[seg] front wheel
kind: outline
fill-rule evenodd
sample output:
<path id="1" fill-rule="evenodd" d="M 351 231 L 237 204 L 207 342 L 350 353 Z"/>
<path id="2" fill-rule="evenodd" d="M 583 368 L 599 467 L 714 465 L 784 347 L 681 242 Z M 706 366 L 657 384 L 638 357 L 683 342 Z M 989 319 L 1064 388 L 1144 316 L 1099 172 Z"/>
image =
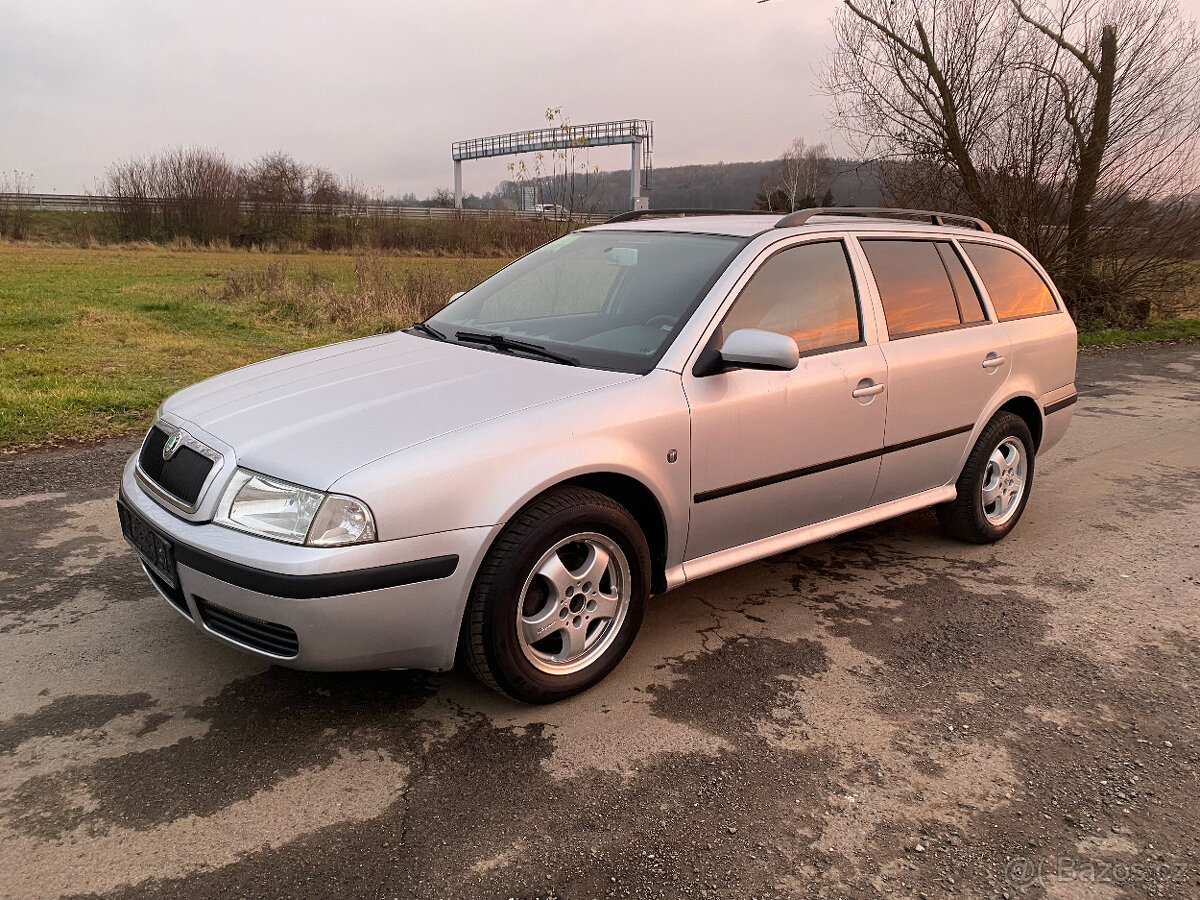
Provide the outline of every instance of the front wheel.
<path id="1" fill-rule="evenodd" d="M 624 656 L 639 629 L 650 585 L 650 554 L 645 538 L 632 514 L 605 495 L 581 488 L 564 488 L 545 495 L 513 519 L 487 555 L 471 595 L 464 624 L 465 654 L 472 670 L 484 683 L 518 700 L 530 703 L 550 703 L 585 690 L 604 678 Z"/>
<path id="2" fill-rule="evenodd" d="M 1027 503 L 1034 473 L 1034 451 L 1031 433 L 1024 420 L 1012 413 L 999 412 L 983 429 L 956 484 L 957 498 L 936 508 L 937 514 L 944 533 L 959 540 L 982 544 L 998 541 L 1014 528 Z"/>

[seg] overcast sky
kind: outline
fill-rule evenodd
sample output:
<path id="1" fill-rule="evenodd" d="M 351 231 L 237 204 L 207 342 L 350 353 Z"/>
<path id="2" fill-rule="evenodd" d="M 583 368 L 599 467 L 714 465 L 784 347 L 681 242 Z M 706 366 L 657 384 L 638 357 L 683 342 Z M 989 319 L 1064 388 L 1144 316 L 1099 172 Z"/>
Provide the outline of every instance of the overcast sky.
<path id="1" fill-rule="evenodd" d="M 411 191 L 422 197 L 451 182 L 450 143 L 458 139 L 538 127 L 547 106 L 561 106 L 575 124 L 631 117 L 654 120 L 656 166 L 776 158 L 795 135 L 838 144 L 825 119 L 826 101 L 814 90 L 815 73 L 831 39 L 829 21 L 839 0 L 459 0 L 203 0 L 128 0 L 124 2 L 0 0 L 0 170 L 31 174 L 36 191 L 70 193 L 95 189 L 109 162 L 180 144 L 210 145 L 243 162 L 277 148 L 396 195 Z M 505 160 L 464 163 L 464 190 L 483 194 L 505 175 Z M 592 162 L 607 170 L 628 167 L 628 147 L 591 150 Z M 1192 16 L 1200 12 L 1200 0 L 1183 0 Z"/>

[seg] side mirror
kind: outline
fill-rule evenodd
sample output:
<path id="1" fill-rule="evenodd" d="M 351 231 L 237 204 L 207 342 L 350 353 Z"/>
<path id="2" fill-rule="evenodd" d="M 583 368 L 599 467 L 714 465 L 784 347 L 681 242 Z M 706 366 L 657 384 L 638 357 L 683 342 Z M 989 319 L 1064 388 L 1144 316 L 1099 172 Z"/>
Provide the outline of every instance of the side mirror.
<path id="1" fill-rule="evenodd" d="M 791 371 L 797 367 L 799 360 L 799 351 L 795 340 L 785 335 L 764 330 L 747 328 L 737 330 L 728 336 L 719 352 L 721 360 L 725 365 L 751 369 Z"/>
<path id="2" fill-rule="evenodd" d="M 462 291 L 452 294 L 447 303 L 452 303 L 460 297 L 466 293 Z"/>

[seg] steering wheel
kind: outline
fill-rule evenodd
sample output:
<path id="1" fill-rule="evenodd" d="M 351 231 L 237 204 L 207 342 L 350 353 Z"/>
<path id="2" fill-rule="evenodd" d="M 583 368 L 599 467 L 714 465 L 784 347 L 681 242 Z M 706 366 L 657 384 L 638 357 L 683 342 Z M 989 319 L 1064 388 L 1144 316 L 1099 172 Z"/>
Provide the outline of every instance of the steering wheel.
<path id="1" fill-rule="evenodd" d="M 665 326 L 672 329 L 678 322 L 678 317 L 667 315 L 660 315 L 650 319 L 645 323 L 645 327 Z"/>

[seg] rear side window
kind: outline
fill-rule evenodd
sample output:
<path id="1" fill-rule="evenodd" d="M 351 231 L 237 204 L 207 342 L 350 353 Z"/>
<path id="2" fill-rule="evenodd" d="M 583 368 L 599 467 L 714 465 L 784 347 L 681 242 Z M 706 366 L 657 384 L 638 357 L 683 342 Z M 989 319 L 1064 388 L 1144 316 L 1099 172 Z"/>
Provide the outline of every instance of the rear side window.
<path id="1" fill-rule="evenodd" d="M 954 247 L 948 243 L 938 243 L 937 248 L 951 282 L 959 308 L 960 318 L 963 323 L 983 322 L 986 318 L 981 299 L 962 261 Z"/>
<path id="2" fill-rule="evenodd" d="M 890 337 L 909 335 L 958 326 L 964 322 L 955 290 L 937 242 L 886 239 L 860 240 L 878 286 Z"/>
<path id="3" fill-rule="evenodd" d="M 722 323 L 722 340 L 734 331 L 744 328 L 756 328 L 788 335 L 795 340 L 801 352 L 819 350 L 859 342 L 861 335 L 856 293 L 845 249 L 840 240 L 800 245 L 784 250 L 767 260 L 755 273 Z"/>
<path id="4" fill-rule="evenodd" d="M 1002 320 L 1057 311 L 1057 306 L 1047 285 L 1025 259 L 1011 250 L 996 245 L 963 242 L 963 246 L 987 290 L 998 317 Z"/>

